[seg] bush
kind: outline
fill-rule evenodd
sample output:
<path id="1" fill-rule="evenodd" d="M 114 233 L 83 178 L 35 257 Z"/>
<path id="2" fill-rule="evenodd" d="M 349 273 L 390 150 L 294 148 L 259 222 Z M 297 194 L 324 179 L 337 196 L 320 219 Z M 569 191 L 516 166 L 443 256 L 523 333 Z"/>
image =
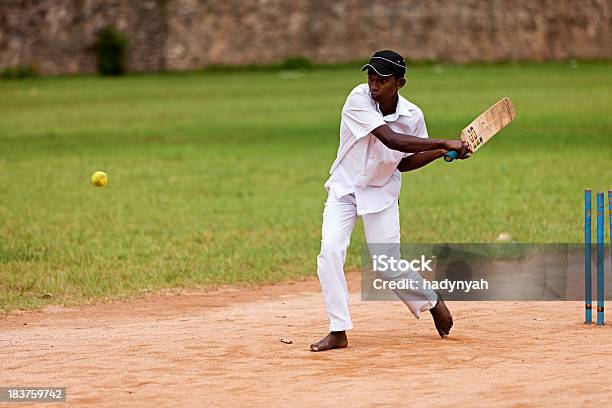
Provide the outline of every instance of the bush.
<path id="1" fill-rule="evenodd" d="M 288 57 L 280 66 L 280 68 L 286 70 L 307 70 L 313 68 L 313 63 L 308 59 L 304 57 Z"/>
<path id="2" fill-rule="evenodd" d="M 107 26 L 97 35 L 97 39 L 94 47 L 97 55 L 97 70 L 102 75 L 123 75 L 126 71 L 127 49 L 127 37 L 122 33 L 118 31 L 112 26 Z"/>
<path id="3" fill-rule="evenodd" d="M 12 67 L 6 67 L 0 71 L 0 78 L 5 79 L 19 79 L 32 78 L 37 76 L 37 74 L 33 67 L 29 66 L 14 66 Z"/>

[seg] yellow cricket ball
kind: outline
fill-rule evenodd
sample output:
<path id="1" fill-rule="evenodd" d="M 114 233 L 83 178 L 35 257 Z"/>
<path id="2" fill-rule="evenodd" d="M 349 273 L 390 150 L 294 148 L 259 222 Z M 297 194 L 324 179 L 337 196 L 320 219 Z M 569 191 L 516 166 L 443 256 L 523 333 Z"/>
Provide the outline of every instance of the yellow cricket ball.
<path id="1" fill-rule="evenodd" d="M 107 185 L 108 183 L 108 177 L 106 173 L 102 171 L 97 171 L 93 173 L 91 177 L 91 181 L 93 185 L 99 187 L 103 187 Z"/>

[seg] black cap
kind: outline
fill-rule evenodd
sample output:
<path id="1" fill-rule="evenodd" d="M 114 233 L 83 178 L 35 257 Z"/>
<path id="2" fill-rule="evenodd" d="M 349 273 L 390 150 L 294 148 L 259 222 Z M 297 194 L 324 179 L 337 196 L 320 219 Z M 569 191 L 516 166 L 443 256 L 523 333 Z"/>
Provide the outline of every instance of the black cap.
<path id="1" fill-rule="evenodd" d="M 375 51 L 368 64 L 364 65 L 361 70 L 363 71 L 370 68 L 374 70 L 379 75 L 384 77 L 394 75 L 399 78 L 403 78 L 405 74 L 405 61 L 401 55 L 391 50 Z"/>

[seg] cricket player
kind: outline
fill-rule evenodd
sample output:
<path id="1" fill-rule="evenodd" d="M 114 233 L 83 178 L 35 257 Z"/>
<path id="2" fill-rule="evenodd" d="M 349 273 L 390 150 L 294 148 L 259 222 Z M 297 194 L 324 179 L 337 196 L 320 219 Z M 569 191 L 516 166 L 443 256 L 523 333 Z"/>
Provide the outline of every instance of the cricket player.
<path id="1" fill-rule="evenodd" d="M 470 152 L 460 140 L 447 140 L 429 139 L 423 114 L 419 107 L 397 93 L 405 84 L 405 61 L 398 53 L 386 50 L 376 52 L 362 70 L 367 70 L 368 82 L 357 86 L 350 93 L 342 110 L 338 153 L 325 186 L 328 193 L 323 215 L 321 250 L 317 260 L 318 274 L 329 318 L 329 335 L 310 346 L 311 351 L 322 351 L 346 347 L 348 343 L 346 332 L 353 327 L 348 306 L 348 291 L 343 268 L 350 239 L 357 217 L 361 216 L 368 244 L 386 244 L 399 260 L 400 225 L 398 201 L 401 184 L 401 172 L 415 170 L 443 157 L 446 152 L 453 150 L 458 152 L 458 158 L 467 158 Z M 429 309 L 440 337 L 447 337 L 453 324 L 452 317 L 444 302 L 436 292 L 421 287 L 417 290 L 394 290 L 416 318 L 423 312 Z M 417 272 L 411 270 L 399 275 L 387 276 L 388 279 L 423 279 Z"/>

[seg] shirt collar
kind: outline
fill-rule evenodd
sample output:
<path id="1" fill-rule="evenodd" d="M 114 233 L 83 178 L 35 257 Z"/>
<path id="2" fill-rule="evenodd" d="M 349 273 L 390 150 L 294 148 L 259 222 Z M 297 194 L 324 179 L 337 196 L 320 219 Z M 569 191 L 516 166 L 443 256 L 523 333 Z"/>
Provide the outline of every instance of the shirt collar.
<path id="1" fill-rule="evenodd" d="M 398 101 L 395 112 L 391 114 L 387 115 L 383 117 L 384 120 L 389 122 L 394 121 L 398 119 L 400 115 L 403 116 L 411 116 L 410 109 L 407 102 L 405 98 L 398 94 Z M 377 109 L 380 111 L 378 102 L 376 102 Z"/>

